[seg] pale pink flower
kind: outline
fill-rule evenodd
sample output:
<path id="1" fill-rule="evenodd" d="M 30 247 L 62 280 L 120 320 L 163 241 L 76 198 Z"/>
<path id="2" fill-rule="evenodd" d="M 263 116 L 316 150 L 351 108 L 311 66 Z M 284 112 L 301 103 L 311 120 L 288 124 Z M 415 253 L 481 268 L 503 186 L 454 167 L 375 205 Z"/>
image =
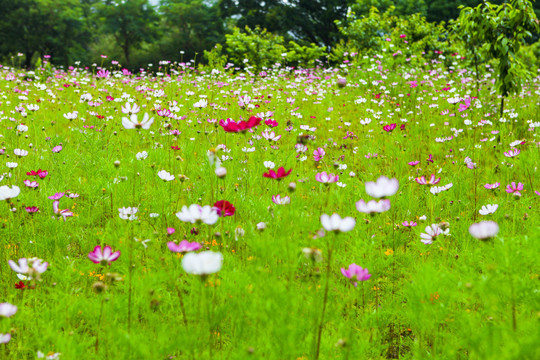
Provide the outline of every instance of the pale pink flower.
<path id="1" fill-rule="evenodd" d="M 521 192 L 524 188 L 524 185 L 521 183 L 519 182 L 516 186 L 516 184 L 517 183 L 513 182 L 509 185 L 507 185 L 506 190 L 506 192 L 514 195 L 515 196 L 520 196 L 522 195 Z"/>
<path id="2" fill-rule="evenodd" d="M 388 211 L 391 207 L 390 200 L 385 199 L 378 201 L 373 200 L 366 202 L 362 199 L 356 202 L 356 207 L 359 212 L 371 214 L 374 213 L 380 213 Z"/>
<path id="3" fill-rule="evenodd" d="M 319 182 L 327 184 L 336 182 L 339 180 L 339 176 L 338 175 L 330 174 L 332 173 L 329 174 L 323 171 L 324 172 L 318 173 L 316 175 L 316 180 Z"/>
<path id="4" fill-rule="evenodd" d="M 359 281 L 365 281 L 370 279 L 371 277 L 371 273 L 370 275 L 368 269 L 364 269 L 361 267 L 353 263 L 354 264 L 350 264 L 348 269 L 342 268 L 341 269 L 342 274 L 349 279 L 354 285 L 356 288 L 358 280 Z"/>
<path id="5" fill-rule="evenodd" d="M 314 160 L 318 162 L 319 161 L 323 159 L 325 155 L 326 154 L 324 149 L 320 147 L 316 149 L 313 154 L 314 156 Z"/>

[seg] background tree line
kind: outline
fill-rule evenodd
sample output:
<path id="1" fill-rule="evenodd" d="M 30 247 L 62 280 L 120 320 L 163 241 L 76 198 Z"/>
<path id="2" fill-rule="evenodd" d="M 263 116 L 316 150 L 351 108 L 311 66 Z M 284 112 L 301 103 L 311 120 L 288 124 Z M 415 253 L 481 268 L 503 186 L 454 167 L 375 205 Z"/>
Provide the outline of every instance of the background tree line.
<path id="1" fill-rule="evenodd" d="M 25 0 L 0 0 L 0 60 L 20 62 L 22 66 L 31 67 L 42 55 L 51 55 L 51 63 L 59 65 L 69 65 L 79 60 L 83 66 L 102 62 L 101 54 L 120 62 L 124 67 L 136 69 L 165 60 L 176 61 L 197 58 L 197 62 L 221 59 L 219 53 L 208 56 L 208 51 L 218 44 L 234 42 L 245 45 L 246 51 L 253 50 L 249 42 L 259 36 L 273 39 L 274 52 L 284 52 L 296 55 L 296 61 L 302 60 L 301 55 L 315 57 L 323 51 L 328 52 L 347 47 L 347 29 L 351 29 L 351 12 L 356 20 L 373 16 L 371 9 L 377 8 L 379 13 L 398 18 L 413 14 L 427 23 L 447 22 L 459 16 L 458 5 L 473 6 L 480 4 L 480 0 L 267 0 Z M 244 38 L 246 26 L 250 29 L 252 37 Z M 534 5 L 534 11 L 540 15 L 540 2 Z M 268 30 L 261 36 L 262 29 Z M 207 57 L 202 56 L 206 49 Z"/>

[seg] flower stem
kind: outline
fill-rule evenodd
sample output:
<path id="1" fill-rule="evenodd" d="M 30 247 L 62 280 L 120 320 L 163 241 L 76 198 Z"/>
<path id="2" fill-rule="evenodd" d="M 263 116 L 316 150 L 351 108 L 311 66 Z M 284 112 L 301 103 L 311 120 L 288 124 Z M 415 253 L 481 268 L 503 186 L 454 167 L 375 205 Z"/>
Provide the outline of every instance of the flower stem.
<path id="1" fill-rule="evenodd" d="M 328 297 L 329 284 L 330 272 L 331 262 L 332 248 L 329 241 L 328 252 L 327 267 L 326 276 L 326 280 L 323 300 L 323 304 L 320 323 L 318 327 L 317 339 L 316 344 L 314 359 L 315 360 L 319 359 L 322 330 L 324 324 L 324 320 L 326 308 Z"/>

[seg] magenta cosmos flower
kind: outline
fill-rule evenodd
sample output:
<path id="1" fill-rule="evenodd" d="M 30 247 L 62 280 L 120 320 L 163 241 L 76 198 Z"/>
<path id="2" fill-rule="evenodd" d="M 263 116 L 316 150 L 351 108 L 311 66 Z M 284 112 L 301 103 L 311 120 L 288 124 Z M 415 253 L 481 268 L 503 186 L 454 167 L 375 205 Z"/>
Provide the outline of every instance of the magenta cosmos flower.
<path id="1" fill-rule="evenodd" d="M 167 243 L 169 250 L 173 252 L 184 253 L 195 251 L 196 251 L 202 248 L 201 244 L 197 242 L 192 242 L 191 244 L 188 240 L 184 240 L 177 244 L 171 241 Z"/>
<path id="2" fill-rule="evenodd" d="M 99 245 L 94 248 L 94 250 L 88 254 L 89 259 L 93 262 L 97 264 L 106 265 L 110 265 L 110 263 L 117 260 L 121 254 L 120 251 L 113 252 L 110 246 L 106 246 L 102 251 L 102 247 Z"/>
<path id="3" fill-rule="evenodd" d="M 392 131 L 396 128 L 397 124 L 393 123 L 388 125 L 383 126 L 383 130 L 387 132 L 391 132 Z"/>
<path id="4" fill-rule="evenodd" d="M 371 277 L 371 273 L 370 275 L 368 269 L 364 269 L 361 267 L 353 263 L 354 264 L 350 264 L 348 269 L 342 268 L 341 269 L 342 274 L 349 279 L 354 285 L 356 288 L 358 280 L 359 281 L 365 281 L 370 279 Z"/>
<path id="5" fill-rule="evenodd" d="M 316 149 L 313 154 L 314 156 L 314 160 L 318 162 L 319 161 L 323 159 L 325 155 L 326 154 L 324 149 L 320 147 Z"/>
<path id="6" fill-rule="evenodd" d="M 231 132 L 235 133 L 240 132 L 244 132 L 259 125 L 263 119 L 253 116 L 252 116 L 246 121 L 242 121 L 236 122 L 229 118 L 225 120 L 220 120 L 219 125 L 223 127 L 226 132 Z"/>
<path id="7" fill-rule="evenodd" d="M 498 182 L 496 182 L 492 184 L 486 184 L 483 186 L 487 189 L 495 189 L 499 187 L 500 185 L 500 183 Z"/>
<path id="8" fill-rule="evenodd" d="M 286 172 L 284 168 L 282 167 L 280 167 L 277 172 L 271 169 L 267 172 L 263 174 L 264 177 L 269 178 L 280 180 L 285 177 L 286 177 L 291 173 L 292 169 L 291 169 Z"/>
<path id="9" fill-rule="evenodd" d="M 507 185 L 506 190 L 506 192 L 514 195 L 515 196 L 520 196 L 522 195 L 521 192 L 524 188 L 523 184 L 519 182 L 516 186 L 516 184 L 517 183 L 513 182 L 509 185 Z"/>
<path id="10" fill-rule="evenodd" d="M 213 206 L 215 210 L 216 210 L 219 217 L 223 217 L 230 216 L 234 215 L 236 210 L 234 206 L 229 202 L 225 200 L 221 200 L 216 202 Z"/>

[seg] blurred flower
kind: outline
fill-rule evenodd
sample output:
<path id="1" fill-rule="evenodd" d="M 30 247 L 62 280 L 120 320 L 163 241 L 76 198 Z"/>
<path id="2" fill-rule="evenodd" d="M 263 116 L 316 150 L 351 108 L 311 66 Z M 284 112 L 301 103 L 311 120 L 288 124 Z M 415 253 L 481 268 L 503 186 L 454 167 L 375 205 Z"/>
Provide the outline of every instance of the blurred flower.
<path id="1" fill-rule="evenodd" d="M 368 269 L 364 269 L 361 267 L 353 263 L 354 264 L 350 264 L 348 269 L 342 268 L 341 269 L 342 274 L 351 281 L 354 285 L 356 288 L 358 280 L 359 281 L 365 281 L 370 279 L 371 277 L 371 273 L 370 275 Z"/>
<path id="2" fill-rule="evenodd" d="M 362 199 L 357 202 L 356 203 L 356 207 L 359 212 L 371 214 L 372 213 L 381 213 L 387 211 L 391 208 L 390 200 L 386 199 L 385 199 L 378 201 L 372 200 L 366 203 L 363 199 Z"/>
<path id="3" fill-rule="evenodd" d="M 43 259 L 33 258 L 20 258 L 16 264 L 13 260 L 9 260 L 8 262 L 13 271 L 23 275 L 26 275 L 28 280 L 36 279 L 39 280 L 41 274 L 47 270 L 48 264 L 47 262 L 43 262 Z"/>
<path id="4" fill-rule="evenodd" d="M 197 204 L 193 204 L 188 207 L 184 205 L 181 211 L 175 214 L 181 221 L 186 222 L 197 223 L 201 222 L 209 225 L 213 225 L 218 221 L 219 217 L 216 209 L 208 205 L 204 206 L 204 207 Z"/>
<path id="5" fill-rule="evenodd" d="M 285 205 L 290 203 L 290 197 L 288 196 L 281 197 L 281 195 L 277 194 L 279 195 L 273 195 L 272 198 L 272 202 L 273 202 L 278 205 Z"/>
<path id="6" fill-rule="evenodd" d="M 53 203 L 53 209 L 55 214 L 59 215 L 64 219 L 62 220 L 66 221 L 67 217 L 73 217 L 74 214 L 68 209 L 59 209 L 59 201 L 57 200 L 56 199 Z"/>
<path id="7" fill-rule="evenodd" d="M 422 240 L 421 241 L 425 244 L 431 244 L 436 240 L 439 235 L 443 234 L 443 232 L 441 228 L 440 228 L 438 224 L 433 224 L 429 226 L 428 225 L 425 229 L 425 233 L 420 234 Z"/>
<path id="8" fill-rule="evenodd" d="M 326 231 L 333 231 L 337 233 L 340 232 L 346 232 L 350 231 L 355 227 L 356 221 L 351 217 L 347 217 L 342 219 L 336 212 L 331 216 L 326 214 L 322 214 L 320 218 L 321 223 Z"/>
<path id="9" fill-rule="evenodd" d="M 136 104 L 135 103 L 131 105 L 129 102 L 125 102 L 127 103 L 125 105 L 121 107 L 122 113 L 127 114 L 125 115 L 130 115 L 138 113 L 140 111 L 140 107 Z"/>
<path id="10" fill-rule="evenodd" d="M 388 197 L 396 194 L 399 188 L 399 184 L 398 180 L 394 178 L 390 179 L 385 176 L 380 176 L 376 182 L 366 182 L 365 186 L 366 192 L 369 196 L 376 198 Z"/>
<path id="11" fill-rule="evenodd" d="M 13 305 L 9 303 L 0 303 L 0 317 L 8 318 L 14 315 L 17 311 L 17 306 Z"/>
<path id="12" fill-rule="evenodd" d="M 520 150 L 515 148 L 512 149 L 503 153 L 507 157 L 514 157 L 520 154 Z"/>
<path id="13" fill-rule="evenodd" d="M 184 240 L 177 244 L 176 243 L 171 241 L 167 243 L 167 245 L 170 251 L 174 252 L 185 253 L 193 251 L 196 251 L 202 248 L 201 244 L 197 242 L 192 242 L 191 244 L 188 240 Z"/>
<path id="14" fill-rule="evenodd" d="M 417 226 L 417 223 L 413 221 L 404 221 L 402 224 L 403 226 L 408 227 L 413 227 Z"/>
<path id="15" fill-rule="evenodd" d="M 4 334 L 0 333 L 0 344 L 4 344 L 9 342 L 11 339 L 11 335 L 10 333 Z"/>
<path id="16" fill-rule="evenodd" d="M 205 252 L 198 253 L 190 252 L 185 255 L 182 260 L 182 266 L 185 271 L 190 274 L 203 276 L 215 273 L 221 270 L 223 260 L 223 256 L 220 252 L 204 251 Z"/>
<path id="17" fill-rule="evenodd" d="M 5 185 L 1 186 L 0 187 L 0 201 L 4 200 L 8 200 L 17 197 L 20 193 L 20 189 L 18 186 L 14 185 L 10 188 L 9 186 Z"/>
<path id="18" fill-rule="evenodd" d="M 280 167 L 276 173 L 274 170 L 270 170 L 262 175 L 265 176 L 263 177 L 270 178 L 280 180 L 285 177 L 289 175 L 291 173 L 292 169 L 290 169 L 287 173 L 283 167 Z"/>
<path id="19" fill-rule="evenodd" d="M 499 187 L 500 185 L 500 183 L 498 182 L 493 183 L 495 184 L 486 184 L 483 186 L 487 189 L 495 189 Z"/>
<path id="20" fill-rule="evenodd" d="M 131 221 L 136 220 L 139 218 L 138 217 L 134 215 L 138 212 L 138 208 L 134 207 L 123 207 L 118 209 L 119 213 L 119 217 L 122 219 L 128 220 Z"/>
<path id="21" fill-rule="evenodd" d="M 331 173 L 327 173 L 324 171 L 320 173 L 317 173 L 315 177 L 317 181 L 326 184 L 333 183 L 338 181 L 339 180 L 339 176 Z"/>
<path id="22" fill-rule="evenodd" d="M 436 178 L 434 174 L 433 173 L 429 179 L 424 178 L 426 177 L 424 176 L 422 176 L 415 179 L 415 180 L 418 184 L 425 185 L 434 185 L 440 182 L 441 178 Z"/>
<path id="23" fill-rule="evenodd" d="M 171 181 L 175 179 L 175 176 L 164 170 L 160 170 L 162 171 L 159 171 L 157 175 L 158 175 L 159 178 L 165 181 Z"/>
<path id="24" fill-rule="evenodd" d="M 125 117 L 122 118 L 122 125 L 127 129 L 143 129 L 148 130 L 152 124 L 154 120 L 155 119 L 149 117 L 148 113 L 145 113 L 142 121 L 139 122 L 137 114 L 131 114 L 129 118 Z"/>
<path id="25" fill-rule="evenodd" d="M 261 123 L 262 119 L 254 116 L 252 116 L 246 121 L 242 121 L 236 122 L 232 119 L 220 120 L 219 125 L 223 127 L 226 132 L 244 132 L 252 128 L 257 126 Z"/>
<path id="26" fill-rule="evenodd" d="M 487 240 L 496 236 L 499 231 L 499 227 L 497 223 L 493 221 L 480 221 L 482 222 L 472 224 L 469 228 L 469 233 L 474 237 L 480 240 Z"/>
<path id="27" fill-rule="evenodd" d="M 256 226 L 257 230 L 262 231 L 267 228 L 267 227 L 266 223 L 262 222 L 259 222 Z"/>

